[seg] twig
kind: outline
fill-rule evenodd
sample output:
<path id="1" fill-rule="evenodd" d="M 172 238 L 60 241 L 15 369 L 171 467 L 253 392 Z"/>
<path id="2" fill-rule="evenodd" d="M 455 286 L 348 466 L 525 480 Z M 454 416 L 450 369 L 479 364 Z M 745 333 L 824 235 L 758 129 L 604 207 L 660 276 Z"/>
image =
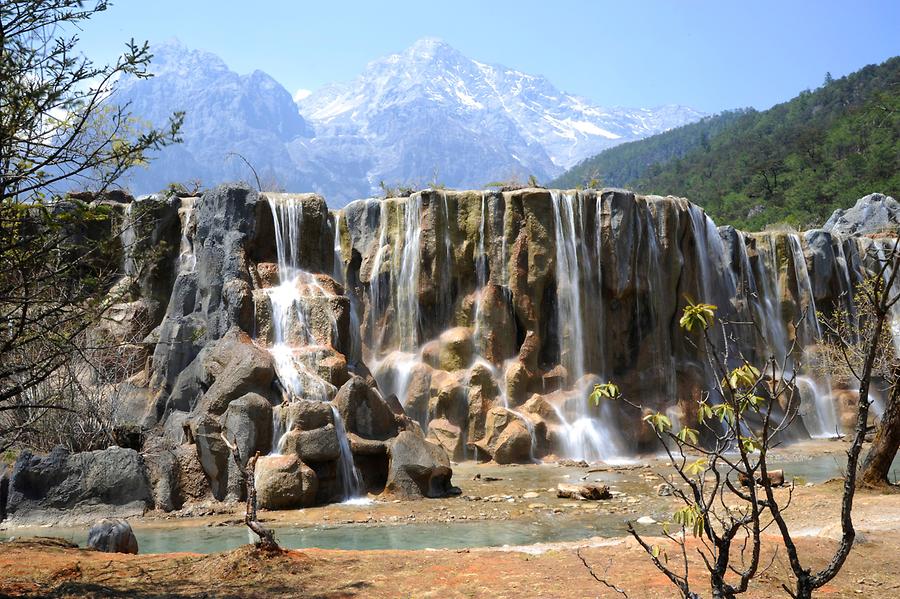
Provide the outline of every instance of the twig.
<path id="1" fill-rule="evenodd" d="M 604 579 L 599 577 L 588 563 L 582 554 L 580 549 L 576 549 L 576 554 L 591 576 L 597 581 L 619 594 L 628 599 L 628 595 L 625 591 Z"/>

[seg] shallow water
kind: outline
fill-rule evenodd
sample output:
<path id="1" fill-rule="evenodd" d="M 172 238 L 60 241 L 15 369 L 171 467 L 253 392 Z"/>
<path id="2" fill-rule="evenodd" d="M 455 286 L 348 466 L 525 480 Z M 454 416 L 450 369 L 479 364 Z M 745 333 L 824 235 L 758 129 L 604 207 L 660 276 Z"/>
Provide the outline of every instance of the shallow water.
<path id="1" fill-rule="evenodd" d="M 671 506 L 666 499 L 657 497 L 653 487 L 660 481 L 650 474 L 668 470 L 665 460 L 651 459 L 644 462 L 650 468 L 612 469 L 590 472 L 586 468 L 558 466 L 554 464 L 503 466 L 463 463 L 454 466 L 454 477 L 468 495 L 508 494 L 516 497 L 528 489 L 542 490 L 541 497 L 532 501 L 550 504 L 516 519 L 481 519 L 428 522 L 313 524 L 270 523 L 281 545 L 294 549 L 311 548 L 358 550 L 385 549 L 452 549 L 525 545 L 579 540 L 595 536 L 611 537 L 627 535 L 626 522 L 645 515 L 658 520 L 669 518 Z M 210 553 L 232 549 L 247 543 L 251 539 L 244 525 L 211 526 L 189 521 L 176 525 L 157 526 L 150 522 L 135 521 L 134 526 L 141 553 L 189 552 Z M 846 467 L 846 455 L 841 450 L 830 453 L 787 453 L 770 455 L 770 468 L 782 468 L 788 481 L 817 484 L 842 475 Z M 631 513 L 605 511 L 610 504 L 589 502 L 566 508 L 563 513 L 552 513 L 552 507 L 562 504 L 550 490 L 560 482 L 576 482 L 580 480 L 599 481 L 640 500 Z M 0 531 L 0 541 L 14 537 L 49 536 L 61 537 L 84 546 L 87 538 L 86 528 L 35 527 Z M 390 506 L 369 500 L 355 500 L 328 507 L 340 518 L 375 512 Z M 438 510 L 460 499 L 420 501 L 416 507 Z M 478 503 L 477 511 L 492 509 L 499 504 Z M 597 507 L 597 511 L 584 513 L 581 507 Z M 894 469 L 900 473 L 899 456 L 894 463 Z M 529 502 L 518 499 L 518 510 Z M 500 480 L 488 482 L 493 477 Z"/>
<path id="2" fill-rule="evenodd" d="M 567 519 L 542 518 L 537 521 L 473 521 L 469 522 L 380 525 L 350 525 L 303 527 L 274 527 L 277 539 L 282 546 L 293 549 L 310 548 L 357 550 L 390 549 L 450 549 L 474 547 L 494 547 L 577 540 L 594 536 L 619 536 L 625 529 L 625 516 L 594 516 L 589 518 Z M 181 552 L 211 553 L 233 549 L 247 543 L 249 539 L 247 529 L 240 525 L 218 527 L 187 526 L 174 528 L 134 527 L 141 553 L 158 553 Z M 22 530 L 21 537 L 48 536 L 61 537 L 84 547 L 87 540 L 86 529 L 47 528 Z"/>

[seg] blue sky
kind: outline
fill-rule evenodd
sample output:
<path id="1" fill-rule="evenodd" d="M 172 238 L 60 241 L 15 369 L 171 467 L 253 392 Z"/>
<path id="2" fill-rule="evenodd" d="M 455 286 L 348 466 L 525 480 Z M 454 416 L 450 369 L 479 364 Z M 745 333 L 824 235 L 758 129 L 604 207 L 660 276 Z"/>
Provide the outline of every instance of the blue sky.
<path id="1" fill-rule="evenodd" d="M 109 10 L 86 23 L 81 34 L 84 52 L 97 60 L 111 60 L 129 37 L 160 41 L 176 36 L 188 45 L 217 53 L 237 72 L 265 70 L 292 92 L 354 78 L 370 60 L 403 49 L 422 36 L 439 37 L 472 58 L 547 76 L 559 89 L 588 97 L 601 105 L 639 107 L 670 103 L 686 104 L 708 112 L 743 106 L 765 108 L 821 84 L 827 70 L 837 77 L 900 53 L 900 0 L 795 1 L 639 1 L 623 2 L 559 0 L 348 1 L 118 0 Z"/>

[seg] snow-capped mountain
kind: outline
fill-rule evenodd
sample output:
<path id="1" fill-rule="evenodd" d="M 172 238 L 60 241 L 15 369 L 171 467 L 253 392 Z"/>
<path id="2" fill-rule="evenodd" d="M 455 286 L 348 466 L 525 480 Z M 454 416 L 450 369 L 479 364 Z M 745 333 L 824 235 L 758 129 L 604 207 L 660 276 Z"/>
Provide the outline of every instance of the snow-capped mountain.
<path id="1" fill-rule="evenodd" d="M 238 178 L 253 180 L 246 165 L 233 154 L 238 153 L 253 165 L 264 184 L 292 191 L 319 191 L 334 205 L 378 192 L 379 183 L 425 185 L 433 181 L 452 187 L 479 187 L 496 180 L 550 179 L 577 162 L 615 144 L 644 137 L 699 119 L 704 114 L 682 106 L 665 106 L 653 109 L 602 108 L 582 98 L 558 91 L 546 78 L 472 60 L 440 40 L 422 39 L 401 53 L 373 61 L 356 80 L 293 96 L 277 82 L 260 70 L 244 76 L 233 72 L 215 54 L 192 50 L 177 42 L 154 46 L 153 79 L 123 81 L 116 100 L 131 102 L 132 113 L 159 125 L 174 110 L 185 110 L 184 143 L 164 150 L 148 169 L 138 169 L 128 182 L 139 193 L 161 189 L 169 182 L 199 178 L 205 186 Z"/>
<path id="2" fill-rule="evenodd" d="M 435 107 L 453 126 L 462 127 L 476 140 L 495 133 L 507 148 L 511 168 L 540 176 L 552 176 L 607 147 L 664 131 L 700 119 L 704 114 L 687 107 L 672 105 L 649 109 L 602 108 L 583 98 L 560 92 L 545 78 L 470 59 L 439 39 L 427 38 L 418 41 L 403 52 L 372 62 L 356 80 L 348 84 L 329 86 L 298 102 L 302 114 L 315 125 L 318 133 L 333 131 L 357 134 L 377 145 L 392 136 L 390 121 L 431 115 L 428 108 Z M 483 182 L 484 173 L 472 173 L 482 177 L 468 183 Z M 422 123 L 439 132 L 434 123 Z M 410 128 L 401 121 L 396 127 L 406 129 Z"/>

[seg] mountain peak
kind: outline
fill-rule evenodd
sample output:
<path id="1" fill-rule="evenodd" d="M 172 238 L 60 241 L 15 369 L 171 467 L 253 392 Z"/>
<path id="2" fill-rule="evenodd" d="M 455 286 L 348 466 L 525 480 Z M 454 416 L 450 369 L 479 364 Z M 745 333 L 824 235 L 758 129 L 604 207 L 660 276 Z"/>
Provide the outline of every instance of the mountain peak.
<path id="1" fill-rule="evenodd" d="M 432 59 L 440 55 L 446 55 L 448 54 L 461 55 L 457 50 L 439 38 L 435 37 L 424 37 L 415 42 L 403 52 L 404 56 L 412 58 L 425 59 Z"/>

